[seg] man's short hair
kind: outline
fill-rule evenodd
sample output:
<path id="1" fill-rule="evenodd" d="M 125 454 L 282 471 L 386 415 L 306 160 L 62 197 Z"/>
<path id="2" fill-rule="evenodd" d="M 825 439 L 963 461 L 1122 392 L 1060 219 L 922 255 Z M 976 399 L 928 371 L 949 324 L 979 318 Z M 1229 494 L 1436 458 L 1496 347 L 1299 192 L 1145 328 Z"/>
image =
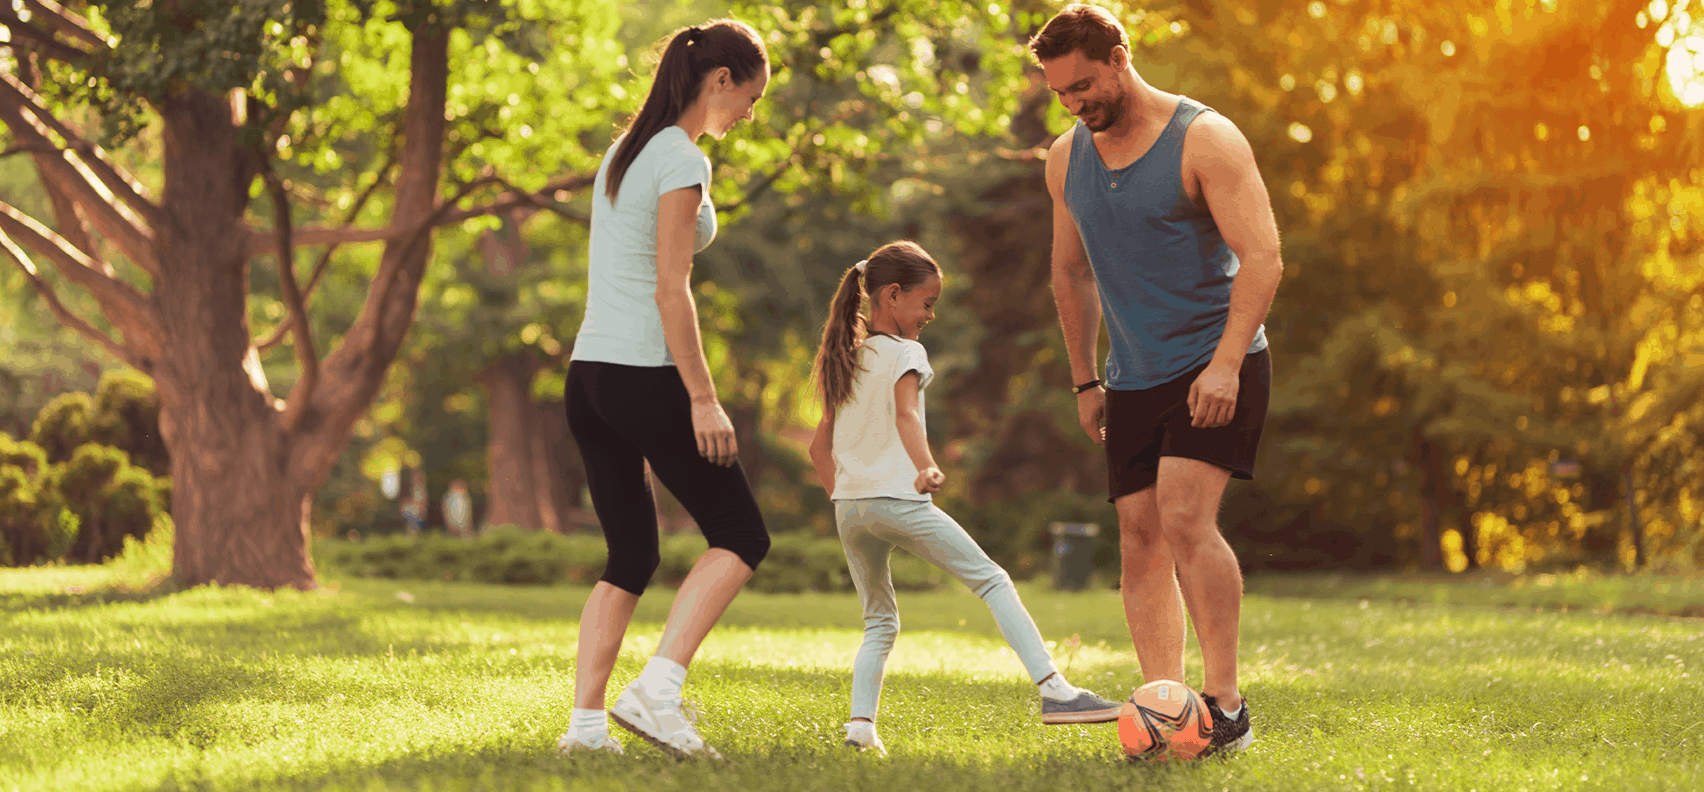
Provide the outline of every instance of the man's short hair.
<path id="1" fill-rule="evenodd" d="M 1104 8 L 1082 3 L 1075 3 L 1068 6 L 1048 21 L 1029 43 L 1029 48 L 1038 61 L 1045 62 L 1069 55 L 1072 51 L 1081 51 L 1088 59 L 1109 63 L 1113 47 L 1122 46 L 1129 50 L 1128 35 L 1116 17 Z"/>

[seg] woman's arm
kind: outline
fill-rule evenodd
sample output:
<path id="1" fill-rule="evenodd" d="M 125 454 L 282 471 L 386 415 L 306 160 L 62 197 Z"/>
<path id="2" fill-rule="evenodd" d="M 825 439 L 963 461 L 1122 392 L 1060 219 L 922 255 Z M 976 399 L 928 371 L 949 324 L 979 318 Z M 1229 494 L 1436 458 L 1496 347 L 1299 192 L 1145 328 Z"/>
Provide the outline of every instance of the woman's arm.
<path id="1" fill-rule="evenodd" d="M 825 409 L 824 415 L 817 427 L 809 448 L 809 454 L 820 482 L 832 499 L 836 471 L 832 454 L 834 413 L 832 409 Z"/>
<path id="2" fill-rule="evenodd" d="M 662 322 L 665 341 L 691 399 L 693 425 L 699 452 L 714 464 L 730 466 L 737 460 L 737 447 L 731 423 L 719 402 L 703 350 L 695 301 L 691 292 L 690 277 L 702 186 L 695 185 L 665 193 L 660 197 L 657 228 L 657 280 L 655 296 Z"/>
<path id="3" fill-rule="evenodd" d="M 921 375 L 915 371 L 910 371 L 899 378 L 895 385 L 896 424 L 903 446 L 918 472 L 915 487 L 919 493 L 931 493 L 939 491 L 945 475 L 936 466 L 929 448 L 920 409 Z"/>

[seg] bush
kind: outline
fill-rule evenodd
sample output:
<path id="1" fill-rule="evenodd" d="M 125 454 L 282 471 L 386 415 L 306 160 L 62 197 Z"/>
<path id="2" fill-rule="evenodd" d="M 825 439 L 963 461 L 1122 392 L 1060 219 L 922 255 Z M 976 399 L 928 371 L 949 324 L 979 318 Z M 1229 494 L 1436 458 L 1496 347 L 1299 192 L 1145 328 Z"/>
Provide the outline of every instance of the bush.
<path id="1" fill-rule="evenodd" d="M 29 478 L 36 479 L 46 468 L 48 463 L 45 452 L 36 444 L 26 440 L 20 441 L 13 438 L 8 434 L 0 431 L 0 467 L 10 466 L 18 468 Z"/>
<path id="2" fill-rule="evenodd" d="M 94 441 L 121 449 L 128 453 L 132 464 L 147 470 L 154 476 L 169 476 L 170 460 L 159 429 L 160 406 L 152 381 L 140 372 L 122 369 L 106 372 L 97 386 L 93 401 L 94 410 L 91 437 Z"/>
<path id="3" fill-rule="evenodd" d="M 79 533 L 79 518 L 61 505 L 51 493 L 43 494 L 40 480 L 25 475 L 21 466 L 0 465 L 0 565 L 27 565 L 58 560 L 69 550 Z"/>
<path id="4" fill-rule="evenodd" d="M 96 424 L 92 398 L 87 393 L 69 392 L 55 397 L 38 413 L 32 427 L 30 441 L 44 450 L 48 463 L 59 464 L 68 461 L 76 450 L 84 444 L 96 441 Z"/>
<path id="5" fill-rule="evenodd" d="M 339 539 L 321 540 L 315 544 L 316 562 L 322 567 L 362 577 L 449 580 L 491 583 L 546 585 L 565 583 L 590 585 L 603 573 L 607 553 L 603 537 L 596 534 L 561 535 L 503 525 L 471 538 L 458 538 L 435 532 L 416 536 L 388 535 L 355 542 Z M 771 550 L 748 585 L 751 590 L 775 593 L 851 591 L 852 587 L 839 539 L 795 534 L 774 535 Z M 661 562 L 651 581 L 653 585 L 679 586 L 708 545 L 698 533 L 664 536 L 660 545 Z M 896 588 L 904 590 L 931 590 L 945 583 L 946 576 L 918 558 L 898 550 L 893 557 L 893 577 Z"/>
<path id="6" fill-rule="evenodd" d="M 143 538 L 160 513 L 157 481 L 145 470 L 130 465 L 127 453 L 119 449 L 90 443 L 77 448 L 65 464 L 52 466 L 41 488 L 56 493 L 58 503 L 80 518 L 81 528 L 66 560 L 80 563 L 98 563 L 122 550 L 125 537 Z"/>

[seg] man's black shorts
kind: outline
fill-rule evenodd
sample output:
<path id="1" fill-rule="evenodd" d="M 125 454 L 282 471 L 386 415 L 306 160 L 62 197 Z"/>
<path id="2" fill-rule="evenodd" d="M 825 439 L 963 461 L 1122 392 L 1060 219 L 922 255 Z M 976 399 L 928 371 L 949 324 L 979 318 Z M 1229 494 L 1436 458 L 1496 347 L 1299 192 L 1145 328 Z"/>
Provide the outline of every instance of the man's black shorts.
<path id="1" fill-rule="evenodd" d="M 1152 486 L 1157 482 L 1159 459 L 1164 455 L 1205 461 L 1229 470 L 1234 478 L 1252 480 L 1255 461 L 1270 399 L 1271 365 L 1268 349 L 1244 357 L 1239 376 L 1239 390 L 1232 420 L 1221 428 L 1192 428 L 1188 402 L 1191 385 L 1206 368 L 1205 364 L 1161 385 L 1141 390 L 1108 390 L 1106 394 L 1106 451 L 1108 464 L 1109 502 Z"/>

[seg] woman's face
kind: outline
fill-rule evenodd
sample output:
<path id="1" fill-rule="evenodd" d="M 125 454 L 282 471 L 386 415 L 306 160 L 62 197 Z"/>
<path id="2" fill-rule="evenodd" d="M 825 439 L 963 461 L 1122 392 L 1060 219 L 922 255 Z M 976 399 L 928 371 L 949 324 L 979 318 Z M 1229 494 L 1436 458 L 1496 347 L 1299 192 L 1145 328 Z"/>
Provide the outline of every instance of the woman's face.
<path id="1" fill-rule="evenodd" d="M 720 69 L 710 77 L 706 92 L 708 114 L 706 131 L 720 141 L 737 123 L 752 118 L 754 105 L 765 93 L 771 75 L 766 63 L 762 70 L 744 83 L 734 83 L 727 69 Z"/>

